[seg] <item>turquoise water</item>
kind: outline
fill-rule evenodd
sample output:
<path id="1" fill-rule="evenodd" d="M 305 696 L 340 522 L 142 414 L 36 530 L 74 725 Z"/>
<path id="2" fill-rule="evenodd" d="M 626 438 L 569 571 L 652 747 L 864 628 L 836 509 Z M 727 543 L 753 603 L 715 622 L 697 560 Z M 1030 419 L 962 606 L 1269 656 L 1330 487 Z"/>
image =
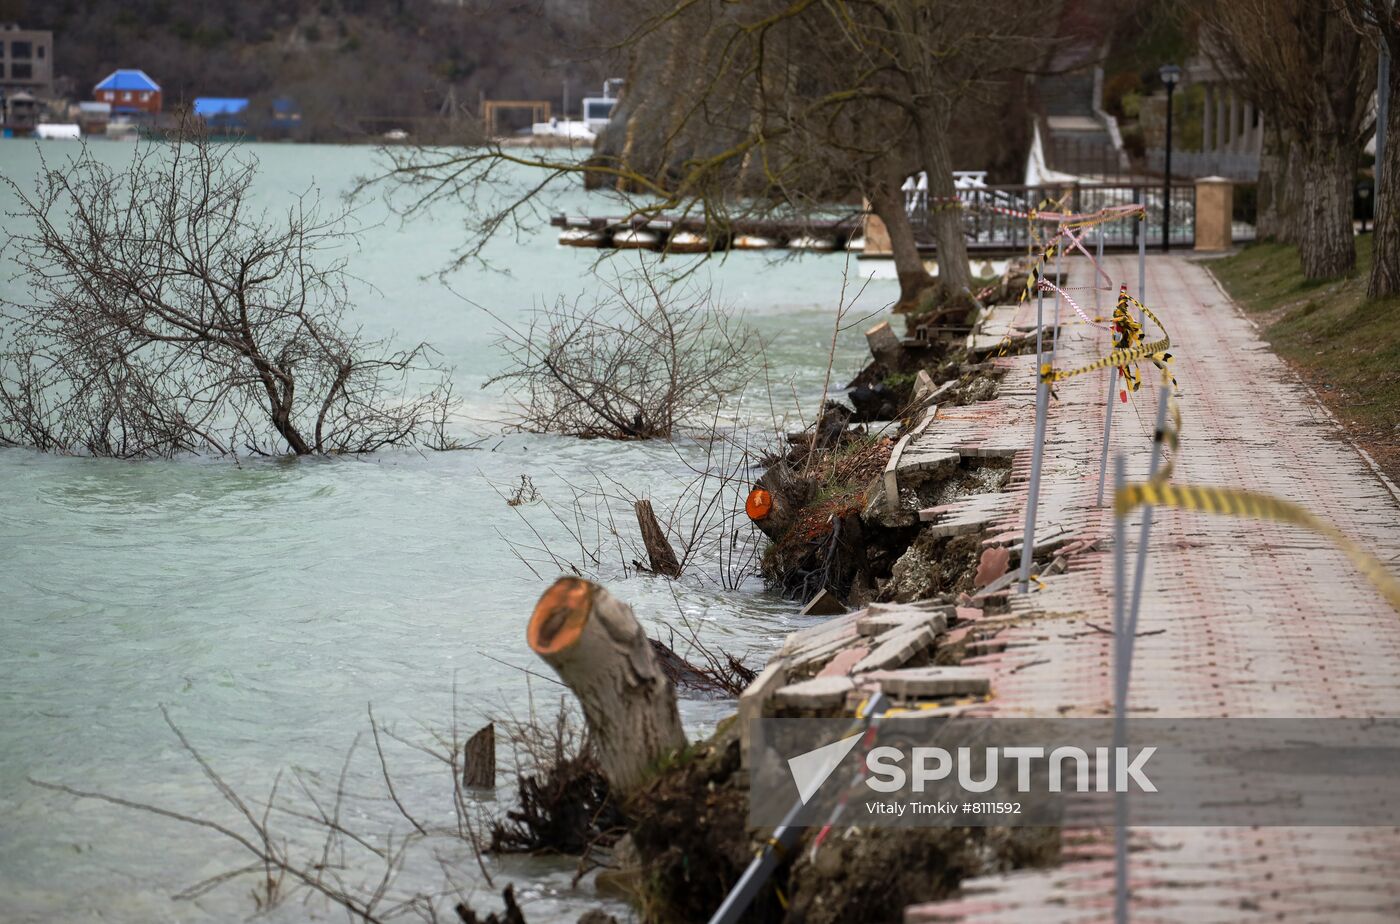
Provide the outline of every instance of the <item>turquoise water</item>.
<path id="1" fill-rule="evenodd" d="M 548 502 L 568 499 L 568 484 L 606 475 L 668 506 L 704 457 L 694 445 L 624 444 L 500 433 L 507 396 L 481 386 L 502 365 L 491 320 L 474 303 L 516 321 L 540 303 L 594 292 L 593 252 L 560 248 L 547 227 L 492 244 L 486 256 L 507 274 L 473 267 L 436 279 L 460 240 L 463 214 L 449 209 L 403 226 L 374 201 L 361 206 L 354 322 L 404 345 L 427 339 L 440 351 L 466 404 L 457 428 L 465 437 L 492 433 L 485 450 L 436 454 L 386 453 L 361 459 L 133 462 L 42 456 L 26 450 L 0 450 L 0 918 L 6 921 L 105 920 L 134 922 L 228 920 L 253 914 L 252 880 L 240 880 L 188 901 L 171 897 L 202 879 L 248 861 L 213 832 L 35 787 L 31 776 L 238 824 L 161 719 L 161 705 L 222 776 L 259 810 L 279 769 L 286 801 L 306 807 L 291 773 L 332 786 L 353 740 L 368 729 L 366 706 L 411 743 L 427 744 L 454 719 L 467 732 L 489 717 L 555 709 L 562 688 L 517 668 L 549 672 L 524 645 L 524 621 L 553 571 L 519 561 L 510 544 L 538 545 L 522 513 L 550 546 L 568 551 L 573 541 L 540 504 L 512 509 L 499 496 L 528 474 Z M 765 338 L 778 414 L 816 408 L 846 259 L 838 253 L 778 261 L 747 252 L 699 271 L 721 300 L 741 312 Z M 662 638 L 685 617 L 708 643 L 761 661 L 793 620 L 794 605 L 766 594 L 755 579 L 729 593 L 702 570 L 677 582 L 625 574 L 615 555 L 592 570 Z M 375 165 L 370 148 L 252 145 L 262 164 L 255 195 L 272 209 L 307 187 L 335 199 Z M 514 880 L 531 921 L 572 921 L 595 902 L 587 885 L 573 889 L 571 862 L 509 858 L 487 861 L 499 887 Z M 385 739 L 385 749 L 401 799 L 434 825 L 451 823 L 451 785 L 446 769 L 411 746 Z M 439 837 L 407 855 L 397 892 L 441 884 L 439 853 L 463 891 L 485 909 L 491 896 L 473 860 L 452 840 Z M 409 827 L 383 796 L 374 749 L 362 739 L 347 776 L 357 830 L 377 840 Z M 33 142 L 0 142 L 0 172 L 25 184 L 40 166 Z M 297 900 L 273 910 L 273 920 L 342 919 L 345 912 Z M 859 368 L 863 323 L 841 334 L 836 379 Z M 682 709 L 692 733 L 704 733 L 730 706 L 689 700 Z M 851 317 L 877 312 L 895 295 L 892 281 L 868 286 Z M 568 190 L 551 206 L 575 213 L 603 207 L 581 191 Z M 317 843 L 292 819 L 273 815 L 292 845 Z M 349 857 L 344 875 L 353 882 L 378 876 L 380 869 Z M 25 292 L 5 263 L 0 294 L 21 301 Z M 739 416 L 770 417 L 766 399 L 753 394 Z M 113 143 L 95 149 L 112 161 L 131 156 L 131 147 Z M 42 151 L 51 164 L 72 150 L 51 142 Z"/>

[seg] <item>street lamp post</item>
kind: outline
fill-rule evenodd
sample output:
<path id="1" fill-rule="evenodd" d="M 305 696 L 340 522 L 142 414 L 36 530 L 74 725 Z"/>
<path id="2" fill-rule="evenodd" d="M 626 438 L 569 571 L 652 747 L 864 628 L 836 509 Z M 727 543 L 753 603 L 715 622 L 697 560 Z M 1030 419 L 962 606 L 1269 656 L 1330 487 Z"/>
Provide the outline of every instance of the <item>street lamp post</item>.
<path id="1" fill-rule="evenodd" d="M 1181 68 L 1173 64 L 1167 64 L 1160 68 L 1159 75 L 1167 91 L 1165 156 L 1163 198 L 1162 236 L 1162 248 L 1164 252 L 1170 250 L 1171 164 L 1172 146 L 1173 94 L 1181 75 Z"/>

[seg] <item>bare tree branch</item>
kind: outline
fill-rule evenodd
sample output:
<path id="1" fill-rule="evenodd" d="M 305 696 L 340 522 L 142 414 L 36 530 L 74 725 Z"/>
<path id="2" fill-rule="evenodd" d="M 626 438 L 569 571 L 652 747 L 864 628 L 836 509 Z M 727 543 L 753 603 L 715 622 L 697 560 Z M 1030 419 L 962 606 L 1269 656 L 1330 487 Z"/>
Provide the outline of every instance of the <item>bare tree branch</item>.
<path id="1" fill-rule="evenodd" d="M 346 251 L 353 241 L 344 214 L 326 215 L 314 199 L 301 195 L 279 216 L 254 213 L 249 198 L 257 162 L 231 146 L 216 146 L 198 132 L 183 131 L 168 142 L 145 143 L 122 169 L 107 166 L 86 149 L 61 167 L 45 166 L 31 192 L 8 177 L 0 178 L 17 200 L 10 241 L 28 297 L 0 303 L 0 444 L 27 445 L 44 451 L 134 458 L 169 457 L 190 453 L 321 454 L 370 452 L 388 446 L 450 448 L 445 426 L 456 405 L 447 371 L 435 364 L 426 343 L 397 351 L 345 327 L 349 281 Z"/>

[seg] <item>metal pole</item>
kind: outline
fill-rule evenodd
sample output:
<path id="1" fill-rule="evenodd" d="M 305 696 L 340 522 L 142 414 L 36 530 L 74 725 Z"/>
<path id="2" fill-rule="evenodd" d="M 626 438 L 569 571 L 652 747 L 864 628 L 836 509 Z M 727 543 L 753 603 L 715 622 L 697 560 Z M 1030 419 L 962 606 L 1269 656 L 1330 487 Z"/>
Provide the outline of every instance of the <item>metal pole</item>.
<path id="1" fill-rule="evenodd" d="M 1131 671 L 1131 658 L 1134 645 L 1143 586 L 1153 510 L 1152 506 L 1146 506 L 1144 510 L 1135 566 L 1134 580 L 1126 643 L 1128 647 L 1128 662 L 1127 669 Z M 1168 385 L 1159 388 L 1156 422 L 1152 446 L 1149 479 L 1155 476 L 1160 465 L 1167 406 L 1170 397 Z"/>
<path id="2" fill-rule="evenodd" d="M 1096 229 L 1097 234 L 1096 261 L 1094 280 L 1094 301 L 1095 315 L 1099 312 L 1101 303 L 1100 298 L 1101 294 L 1098 273 L 1102 266 L 1104 249 L 1104 227 L 1101 223 Z"/>
<path id="3" fill-rule="evenodd" d="M 1145 306 L 1147 299 L 1145 285 L 1145 262 L 1146 240 L 1146 215 L 1145 210 L 1139 222 L 1143 225 L 1142 233 L 1139 237 L 1138 258 L 1139 267 L 1138 280 L 1138 299 Z M 1140 311 L 1139 324 L 1145 326 L 1145 311 Z M 1144 204 L 1146 198 L 1144 194 Z"/>
<path id="4" fill-rule="evenodd" d="M 1139 238 L 1145 234 L 1146 226 L 1145 218 L 1146 214 L 1146 189 L 1145 185 L 1140 188 L 1135 185 L 1132 190 L 1133 200 L 1133 204 L 1140 204 L 1143 210 L 1136 224 L 1132 225 L 1133 231 L 1133 241 L 1139 242 Z M 1140 253 L 1142 245 L 1139 243 Z"/>
<path id="5" fill-rule="evenodd" d="M 1123 642 L 1125 633 L 1124 617 L 1126 586 L 1125 516 L 1115 512 L 1114 525 L 1114 661 L 1115 667 L 1114 700 L 1113 753 L 1116 759 L 1119 747 L 1126 747 L 1126 660 Z M 1128 920 L 1128 906 L 1127 793 L 1115 791 L 1115 892 L 1114 915 L 1115 924 L 1125 924 Z M 1115 494 L 1124 487 L 1125 480 L 1125 461 L 1123 453 L 1115 455 Z"/>
<path id="6" fill-rule="evenodd" d="M 1145 568 L 1151 529 L 1153 508 L 1145 505 L 1138 545 L 1130 612 L 1124 613 L 1126 589 L 1126 516 L 1115 512 L 1114 529 L 1114 640 L 1115 644 L 1114 751 L 1115 758 L 1127 746 L 1126 713 L 1142 589 L 1145 579 Z M 1115 923 L 1124 924 L 1128 921 L 1127 792 L 1115 790 Z M 1160 389 L 1149 476 L 1155 475 L 1160 463 L 1162 439 L 1169 396 L 1168 385 Z M 1115 459 L 1115 495 L 1123 487 L 1125 475 L 1125 459 L 1120 453 Z"/>
<path id="7" fill-rule="evenodd" d="M 1054 365 L 1057 352 L 1058 336 L 1060 321 L 1061 293 L 1060 253 L 1058 248 L 1055 254 L 1055 283 L 1057 288 L 1055 299 L 1054 327 L 1052 331 L 1052 346 L 1050 360 L 1050 365 Z"/>
<path id="8" fill-rule="evenodd" d="M 1108 456 L 1111 439 L 1111 426 L 1117 387 L 1117 367 L 1113 365 L 1110 369 L 1108 384 L 1108 393 L 1100 463 L 1101 470 L 1099 479 L 1096 506 L 1103 506 L 1103 493 L 1107 468 Z"/>
<path id="9" fill-rule="evenodd" d="M 1115 395 L 1117 387 L 1117 366 L 1111 366 L 1110 371 L 1101 456 L 1096 506 L 1103 506 L 1103 493 L 1108 460 L 1108 454 L 1111 441 L 1111 427 Z M 1100 264 L 1102 263 L 1104 239 L 1102 225 L 1098 227 L 1097 258 Z M 1096 317 L 1100 309 L 1100 292 L 1096 275 L 1094 295 Z"/>
<path id="10" fill-rule="evenodd" d="M 1162 250 L 1167 253 L 1170 249 L 1170 220 L 1172 133 L 1173 99 L 1175 83 L 1170 81 L 1167 85 L 1166 135 L 1165 156 L 1165 171 L 1163 193 L 1163 214 L 1162 225 L 1163 235 Z"/>
<path id="11" fill-rule="evenodd" d="M 709 924 L 736 924 L 767 882 L 777 867 L 796 845 L 806 827 L 797 823 L 805 804 L 800 800 L 793 804 L 762 853 L 752 861 L 725 899 L 709 920 Z M 867 727 L 882 716 L 890 706 L 883 693 L 877 692 L 866 705 L 864 717 Z"/>
<path id="12" fill-rule="evenodd" d="M 1023 534 L 1023 545 L 1020 564 L 1019 578 L 1022 593 L 1028 592 L 1031 567 L 1033 558 L 1035 528 L 1039 486 L 1043 455 L 1048 407 L 1049 385 L 1039 378 L 1039 368 L 1037 364 L 1038 387 L 1037 394 L 1035 436 L 1033 446 L 1031 476 L 1027 501 L 1026 519 Z M 1036 360 L 1039 365 L 1041 357 L 1039 353 Z"/>
<path id="13" fill-rule="evenodd" d="M 791 808 L 780 825 L 775 831 L 770 845 L 750 863 L 739 881 L 710 919 L 710 924 L 730 924 L 739 920 L 785 856 L 795 847 L 805 827 L 797 825 L 797 820 L 805 804 L 799 800 Z"/>
<path id="14" fill-rule="evenodd" d="M 1036 335 L 1037 375 L 1042 349 L 1043 313 L 1043 291 L 1039 285 L 1039 280 L 1037 280 L 1037 316 Z"/>

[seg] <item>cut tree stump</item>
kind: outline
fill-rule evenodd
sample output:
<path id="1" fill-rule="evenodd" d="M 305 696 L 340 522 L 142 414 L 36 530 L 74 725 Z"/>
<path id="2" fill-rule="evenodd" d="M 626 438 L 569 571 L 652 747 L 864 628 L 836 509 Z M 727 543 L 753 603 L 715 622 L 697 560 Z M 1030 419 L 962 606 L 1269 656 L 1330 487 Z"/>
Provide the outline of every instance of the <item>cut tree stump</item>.
<path id="1" fill-rule="evenodd" d="M 894 331 L 888 321 L 883 321 L 867 330 L 865 335 L 872 357 L 893 369 L 897 369 L 903 354 L 903 346 L 898 335 Z"/>
<path id="2" fill-rule="evenodd" d="M 494 788 L 495 784 L 496 760 L 494 723 L 489 723 L 470 737 L 464 747 L 463 785 L 469 788 Z"/>
<path id="3" fill-rule="evenodd" d="M 580 701 L 600 768 L 612 786 L 622 793 L 641 783 L 648 768 L 658 759 L 684 747 L 686 740 L 679 716 L 674 689 L 657 660 L 646 635 L 629 606 L 610 595 L 603 587 L 577 577 L 560 577 L 541 597 L 526 628 L 529 646 L 550 665 Z"/>
<path id="4" fill-rule="evenodd" d="M 806 481 L 800 478 L 784 462 L 772 466 L 756 481 L 755 490 L 763 489 L 769 493 L 769 511 L 753 521 L 760 531 L 772 539 L 778 539 L 785 534 L 808 499 L 809 487 Z"/>
<path id="5" fill-rule="evenodd" d="M 655 515 L 651 502 L 645 499 L 636 501 L 634 508 L 650 564 L 649 570 L 656 574 L 677 579 L 681 574 L 681 566 Z"/>

